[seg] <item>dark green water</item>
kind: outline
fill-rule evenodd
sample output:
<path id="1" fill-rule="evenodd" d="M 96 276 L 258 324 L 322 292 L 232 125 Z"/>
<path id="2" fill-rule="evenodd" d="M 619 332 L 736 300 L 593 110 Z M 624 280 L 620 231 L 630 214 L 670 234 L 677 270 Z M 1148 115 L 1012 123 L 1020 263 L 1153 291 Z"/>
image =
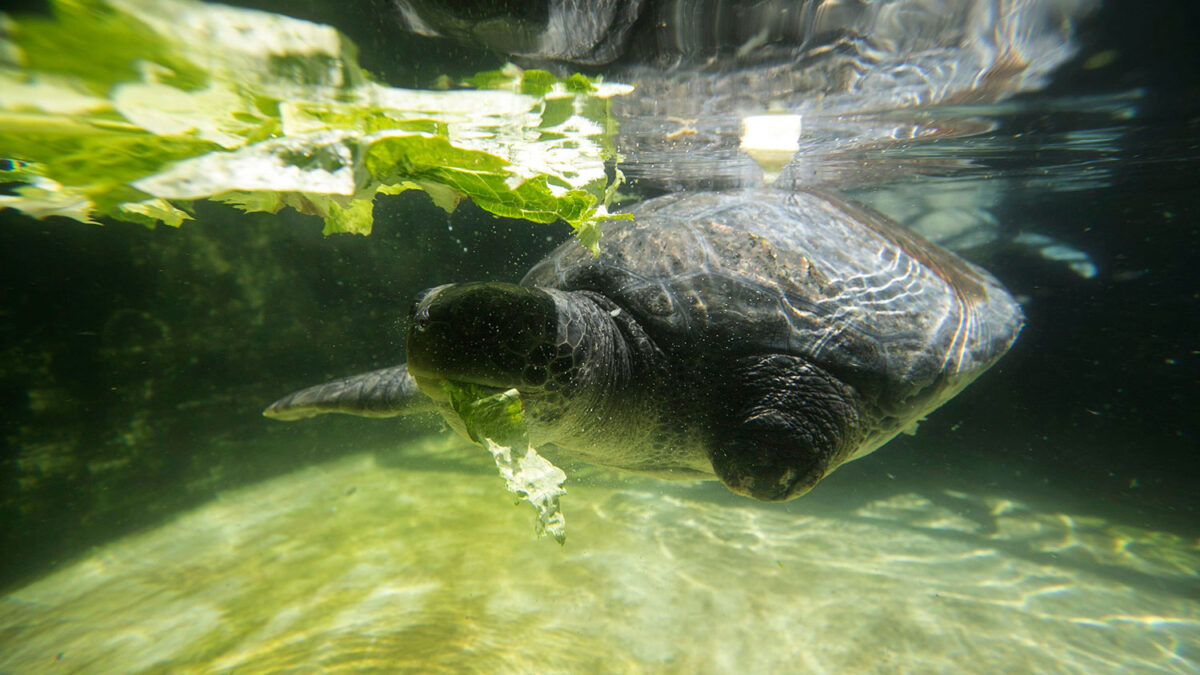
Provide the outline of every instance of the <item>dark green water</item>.
<path id="1" fill-rule="evenodd" d="M 567 228 L 496 219 L 467 204 L 449 217 L 418 193 L 380 199 L 373 235 L 323 237 L 319 220 L 286 211 L 273 217 L 200 202 L 196 220 L 178 229 L 105 222 L 100 228 L 54 217 L 42 222 L 0 210 L 0 584 L 0 672 L 1065 672 L 1196 672 L 1200 665 L 1200 534 L 1197 447 L 1200 364 L 1200 205 L 1195 192 L 1200 140 L 1200 86 L 1188 64 L 1196 11 L 1180 7 L 1159 16 L 1124 5 L 1105 7 L 1081 28 L 1082 49 L 1034 99 L 1045 102 L 1139 90 L 1138 115 L 1119 124 L 1111 150 L 1087 154 L 1088 112 L 1035 103 L 967 150 L 994 149 L 972 178 L 1021 179 L 999 210 L 1006 226 L 1040 232 L 1088 253 L 1099 271 L 1092 279 L 1019 249 L 988 250 L 983 261 L 1023 301 L 1028 327 L 1001 364 L 907 436 L 835 473 L 810 496 L 781 506 L 738 499 L 716 484 L 669 484 L 568 466 L 567 546 L 534 538 L 529 508 L 512 504 L 484 451 L 457 445 L 435 421 L 318 420 L 282 425 L 260 417 L 263 405 L 300 386 L 402 361 L 407 307 L 419 289 L 459 279 L 516 279 L 566 235 Z M 311 2 L 270 9 L 335 24 L 360 44 L 364 66 L 395 86 L 424 86 L 443 71 L 466 75 L 502 62 L 494 53 L 403 35 L 380 2 L 356 13 Z M 1049 169 L 1080 155 L 1104 177 L 1087 188 L 1058 192 Z M 922 157 L 960 159 L 963 148 L 921 147 Z M 1099 69 L 1089 59 L 1109 52 L 1116 60 Z"/>

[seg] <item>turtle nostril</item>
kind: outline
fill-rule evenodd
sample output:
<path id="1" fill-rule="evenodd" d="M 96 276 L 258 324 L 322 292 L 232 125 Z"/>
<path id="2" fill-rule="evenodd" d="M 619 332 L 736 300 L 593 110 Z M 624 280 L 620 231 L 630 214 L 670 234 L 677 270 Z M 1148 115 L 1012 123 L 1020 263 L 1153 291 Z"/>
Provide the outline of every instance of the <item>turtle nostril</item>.
<path id="1" fill-rule="evenodd" d="M 413 330 L 423 332 L 428 329 L 431 322 L 428 310 L 424 308 L 419 308 L 414 304 L 410 311 L 410 324 Z"/>

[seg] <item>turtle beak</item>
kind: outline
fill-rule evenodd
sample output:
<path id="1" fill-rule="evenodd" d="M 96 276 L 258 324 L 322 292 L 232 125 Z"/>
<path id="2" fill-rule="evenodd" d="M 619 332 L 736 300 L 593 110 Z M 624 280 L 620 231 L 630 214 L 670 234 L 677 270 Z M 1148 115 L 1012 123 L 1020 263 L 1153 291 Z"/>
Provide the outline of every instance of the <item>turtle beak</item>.
<path id="1" fill-rule="evenodd" d="M 436 402 L 443 403 L 449 400 L 441 384 L 441 378 L 423 368 L 419 359 L 415 360 L 411 356 L 413 348 L 412 339 L 413 334 L 424 334 L 432 329 L 432 320 L 429 312 L 427 300 L 436 295 L 446 285 L 420 290 L 416 295 L 409 311 L 409 360 L 406 364 L 410 374 L 419 389 Z"/>
<path id="2" fill-rule="evenodd" d="M 439 372 L 438 363 L 445 358 L 440 353 L 452 350 L 453 344 L 446 344 L 445 326 L 439 326 L 439 319 L 434 317 L 430 310 L 430 305 L 439 293 L 450 285 L 442 285 L 417 292 L 409 312 L 408 358 L 407 367 L 420 389 L 435 400 L 443 400 L 447 397 L 440 384 L 443 373 Z"/>
<path id="3" fill-rule="evenodd" d="M 409 312 L 410 325 L 413 330 L 424 330 L 428 328 L 430 320 L 428 305 L 427 301 L 444 289 L 449 288 L 448 284 L 422 290 L 417 293 L 411 306 Z"/>
<path id="4" fill-rule="evenodd" d="M 549 340 L 552 345 L 557 333 L 557 311 L 554 299 L 539 289 L 503 283 L 464 283 L 436 287 L 420 293 L 412 309 L 408 339 L 407 362 L 410 373 L 427 394 L 434 380 L 448 380 L 504 389 L 515 387 L 523 390 L 537 385 L 525 373 L 532 352 Z"/>

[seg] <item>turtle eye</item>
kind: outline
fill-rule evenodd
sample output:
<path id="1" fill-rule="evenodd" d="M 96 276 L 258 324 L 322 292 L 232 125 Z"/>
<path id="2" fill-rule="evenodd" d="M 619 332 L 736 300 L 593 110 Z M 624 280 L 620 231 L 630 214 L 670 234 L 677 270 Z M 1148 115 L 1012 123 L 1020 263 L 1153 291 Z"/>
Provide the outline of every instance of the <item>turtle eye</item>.
<path id="1" fill-rule="evenodd" d="M 541 386 L 545 384 L 547 380 L 547 373 L 546 368 L 534 366 L 527 366 L 523 371 L 522 376 L 525 383 L 530 386 Z"/>

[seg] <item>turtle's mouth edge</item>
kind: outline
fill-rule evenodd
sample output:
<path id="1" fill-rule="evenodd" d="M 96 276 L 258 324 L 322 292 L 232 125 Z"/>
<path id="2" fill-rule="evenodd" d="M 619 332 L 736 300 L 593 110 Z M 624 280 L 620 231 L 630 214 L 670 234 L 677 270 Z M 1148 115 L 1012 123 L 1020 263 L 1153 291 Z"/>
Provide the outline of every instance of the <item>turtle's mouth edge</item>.
<path id="1" fill-rule="evenodd" d="M 469 385 L 481 389 L 490 394 L 498 394 L 515 387 L 501 387 L 486 383 L 469 381 L 469 379 L 448 378 L 437 375 L 413 373 L 410 368 L 410 374 L 419 389 L 432 400 L 440 404 L 449 404 L 449 396 L 443 384 L 447 382 L 458 385 Z"/>

